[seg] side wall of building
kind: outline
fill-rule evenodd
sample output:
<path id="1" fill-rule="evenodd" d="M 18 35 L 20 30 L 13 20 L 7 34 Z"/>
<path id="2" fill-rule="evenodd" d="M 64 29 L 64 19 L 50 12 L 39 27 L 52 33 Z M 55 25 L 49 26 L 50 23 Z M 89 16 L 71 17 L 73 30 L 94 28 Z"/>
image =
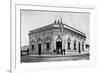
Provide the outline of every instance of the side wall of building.
<path id="1" fill-rule="evenodd" d="M 30 54 L 39 54 L 39 44 L 41 44 L 41 54 L 53 54 L 52 50 L 53 52 L 52 47 L 53 49 L 53 32 L 51 31 L 44 31 L 46 32 L 37 33 L 29 35 L 30 39 L 29 40 L 29 44 Z M 46 44 L 49 43 L 49 44 L 48 48 L 49 47 L 48 49 Z M 34 49 L 32 49 L 32 45 L 34 45 Z"/>
<path id="2" fill-rule="evenodd" d="M 85 46 L 85 37 L 84 37 L 73 32 L 68 30 L 64 30 L 63 32 L 58 29 L 53 29 L 55 30 L 44 31 L 46 32 L 37 33 L 29 35 L 29 48 L 30 54 L 34 54 L 38 55 L 39 53 L 39 44 L 41 44 L 41 54 L 49 54 L 47 55 L 52 54 L 54 54 L 54 50 L 56 49 L 56 42 L 59 35 L 62 40 L 62 49 L 65 49 L 66 50 L 66 54 L 69 55 L 75 55 L 87 53 L 90 51 L 86 49 Z M 70 51 L 68 48 L 68 41 L 70 44 Z M 76 43 L 76 49 L 74 49 L 74 43 Z M 79 42 L 80 44 L 80 52 L 79 49 Z M 33 49 L 32 50 L 32 45 L 34 45 Z M 84 44 L 82 47 L 83 41 L 84 43 Z M 47 47 L 47 42 L 49 44 Z M 84 50 L 83 47 L 83 46 L 84 46 Z M 47 48 L 48 47 L 50 48 Z"/>
<path id="3" fill-rule="evenodd" d="M 58 37 L 59 34 L 60 36 L 60 37 L 62 40 L 62 49 L 65 49 L 66 50 L 66 54 L 69 55 L 77 55 L 82 54 L 89 53 L 89 51 L 90 50 L 86 49 L 85 44 L 86 38 L 80 35 L 68 30 L 66 30 L 63 32 L 60 31 L 59 33 L 59 30 L 55 30 L 54 33 L 54 49 L 56 49 L 56 41 Z M 68 48 L 68 42 L 70 42 L 70 51 Z M 74 49 L 74 43 L 76 43 L 76 49 Z M 80 44 L 80 52 L 79 49 L 79 42 Z"/>

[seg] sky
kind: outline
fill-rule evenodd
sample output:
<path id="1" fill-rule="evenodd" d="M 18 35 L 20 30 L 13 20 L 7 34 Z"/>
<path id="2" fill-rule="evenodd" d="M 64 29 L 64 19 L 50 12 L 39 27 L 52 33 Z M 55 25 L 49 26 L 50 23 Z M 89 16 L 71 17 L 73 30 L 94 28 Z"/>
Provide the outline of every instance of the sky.
<path id="1" fill-rule="evenodd" d="M 86 34 L 87 38 L 86 37 L 86 42 L 89 43 L 90 35 L 89 37 L 89 32 L 90 28 L 89 27 L 90 17 L 89 13 L 83 13 L 69 12 L 58 12 L 44 11 L 40 11 L 25 10 L 21 11 L 21 46 L 29 45 L 29 37 L 28 35 L 29 31 L 43 26 L 53 23 L 54 21 L 60 19 L 61 16 L 63 23 L 68 25 Z"/>

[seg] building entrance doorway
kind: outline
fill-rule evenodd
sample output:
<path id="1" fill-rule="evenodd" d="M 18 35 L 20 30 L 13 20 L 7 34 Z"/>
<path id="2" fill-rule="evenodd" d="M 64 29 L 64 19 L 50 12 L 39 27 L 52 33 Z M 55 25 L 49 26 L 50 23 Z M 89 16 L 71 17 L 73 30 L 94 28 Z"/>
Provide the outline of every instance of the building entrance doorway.
<path id="1" fill-rule="evenodd" d="M 56 42 L 56 48 L 57 54 L 61 54 L 62 48 L 62 40 L 61 39 L 57 39 Z"/>
<path id="2" fill-rule="evenodd" d="M 79 47 L 79 53 L 81 53 L 80 45 L 80 41 L 78 47 L 79 45 L 78 49 Z"/>
<path id="3" fill-rule="evenodd" d="M 38 44 L 38 55 L 41 55 L 41 44 Z"/>

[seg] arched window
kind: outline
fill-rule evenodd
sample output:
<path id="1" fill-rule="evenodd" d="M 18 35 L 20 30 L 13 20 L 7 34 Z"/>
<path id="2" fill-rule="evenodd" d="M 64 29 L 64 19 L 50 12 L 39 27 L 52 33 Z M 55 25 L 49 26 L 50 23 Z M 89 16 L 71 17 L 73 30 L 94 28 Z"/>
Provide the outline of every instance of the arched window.
<path id="1" fill-rule="evenodd" d="M 82 42 L 82 50 L 84 50 L 84 42 Z"/>
<path id="2" fill-rule="evenodd" d="M 32 50 L 33 53 L 34 47 L 33 43 L 31 48 Z"/>
<path id="3" fill-rule="evenodd" d="M 71 41 L 70 36 L 67 40 L 67 47 L 68 45 L 67 49 L 70 50 L 71 50 L 70 43 L 71 45 Z"/>
<path id="4" fill-rule="evenodd" d="M 68 42 L 68 48 L 66 49 L 70 50 L 71 49 L 70 46 L 70 42 Z"/>
<path id="5" fill-rule="evenodd" d="M 81 46 L 80 48 L 81 43 L 79 41 L 78 46 L 78 50 L 80 54 L 81 52 Z"/>
<path id="6" fill-rule="evenodd" d="M 46 42 L 46 50 L 48 51 L 50 48 L 50 42 Z"/>
<path id="7" fill-rule="evenodd" d="M 32 38 L 31 45 L 31 49 L 33 52 L 34 48 L 34 44 L 35 42 Z"/>
<path id="8" fill-rule="evenodd" d="M 74 50 L 76 50 L 76 38 L 74 41 Z"/>
<path id="9" fill-rule="evenodd" d="M 51 37 L 49 36 L 48 35 L 45 39 L 46 46 L 46 50 L 49 51 L 50 47 Z"/>

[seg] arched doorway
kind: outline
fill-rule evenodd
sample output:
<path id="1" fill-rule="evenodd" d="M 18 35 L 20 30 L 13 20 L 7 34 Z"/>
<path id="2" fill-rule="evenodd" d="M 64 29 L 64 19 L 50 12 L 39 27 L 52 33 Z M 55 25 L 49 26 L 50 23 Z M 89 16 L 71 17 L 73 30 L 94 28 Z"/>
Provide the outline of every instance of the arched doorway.
<path id="1" fill-rule="evenodd" d="M 42 47 L 42 42 L 43 42 L 42 38 L 39 37 L 37 40 L 38 44 L 38 55 L 41 55 L 42 51 L 41 53 L 42 49 L 41 51 Z"/>
<path id="2" fill-rule="evenodd" d="M 39 43 L 38 46 L 38 55 L 41 55 L 41 43 Z"/>
<path id="3" fill-rule="evenodd" d="M 56 49 L 62 49 L 62 40 L 59 40 L 59 38 L 56 42 Z"/>
<path id="4" fill-rule="evenodd" d="M 61 54 L 62 48 L 62 40 L 59 36 L 58 39 L 56 41 L 56 50 L 58 54 Z"/>

